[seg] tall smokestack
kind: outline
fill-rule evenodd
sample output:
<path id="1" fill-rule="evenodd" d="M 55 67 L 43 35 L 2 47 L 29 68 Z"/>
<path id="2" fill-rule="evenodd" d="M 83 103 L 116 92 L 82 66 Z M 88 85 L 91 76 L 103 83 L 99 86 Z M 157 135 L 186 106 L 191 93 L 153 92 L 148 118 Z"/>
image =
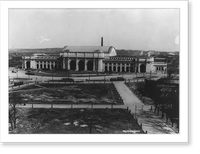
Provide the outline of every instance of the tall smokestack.
<path id="1" fill-rule="evenodd" d="M 103 37 L 101 37 L 101 46 L 103 46 Z"/>

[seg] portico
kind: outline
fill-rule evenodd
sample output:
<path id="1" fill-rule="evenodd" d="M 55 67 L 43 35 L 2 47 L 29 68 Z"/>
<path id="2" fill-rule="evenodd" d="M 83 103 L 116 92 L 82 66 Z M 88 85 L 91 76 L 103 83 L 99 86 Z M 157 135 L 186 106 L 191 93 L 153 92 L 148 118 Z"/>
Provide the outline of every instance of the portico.
<path id="1" fill-rule="evenodd" d="M 82 71 L 95 71 L 102 72 L 104 71 L 103 64 L 103 60 L 111 56 L 116 56 L 116 52 L 114 48 L 112 47 L 97 46 L 93 47 L 83 46 L 82 47 L 76 46 L 65 46 L 60 54 L 60 57 L 62 57 L 63 69 L 67 70 Z"/>

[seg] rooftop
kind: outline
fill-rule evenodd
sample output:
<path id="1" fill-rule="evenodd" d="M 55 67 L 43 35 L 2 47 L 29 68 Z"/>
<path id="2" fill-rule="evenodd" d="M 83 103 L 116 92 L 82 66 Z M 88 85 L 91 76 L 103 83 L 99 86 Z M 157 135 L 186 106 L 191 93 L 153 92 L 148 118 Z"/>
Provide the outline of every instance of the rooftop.
<path id="1" fill-rule="evenodd" d="M 110 46 L 66 46 L 61 50 L 64 52 L 109 52 L 109 49 L 112 47 Z"/>

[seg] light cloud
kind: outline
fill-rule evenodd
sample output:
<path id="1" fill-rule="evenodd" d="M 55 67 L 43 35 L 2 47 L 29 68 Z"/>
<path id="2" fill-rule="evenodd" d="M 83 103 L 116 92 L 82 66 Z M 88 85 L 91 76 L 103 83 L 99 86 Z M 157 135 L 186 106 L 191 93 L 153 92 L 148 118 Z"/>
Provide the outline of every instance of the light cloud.
<path id="1" fill-rule="evenodd" d="M 100 37 L 104 37 L 104 46 L 113 46 L 117 49 L 148 50 L 171 51 L 179 51 L 179 36 L 176 38 L 179 33 L 179 9 L 59 9 L 20 9 L 9 9 L 9 47 L 24 48 L 24 45 L 34 48 L 43 47 L 41 48 L 48 47 L 48 48 L 55 47 L 62 47 L 67 45 L 82 46 L 91 46 L 100 44 Z"/>
<path id="2" fill-rule="evenodd" d="M 47 42 L 51 40 L 49 39 L 44 38 L 39 42 L 41 43 L 47 41 Z"/>

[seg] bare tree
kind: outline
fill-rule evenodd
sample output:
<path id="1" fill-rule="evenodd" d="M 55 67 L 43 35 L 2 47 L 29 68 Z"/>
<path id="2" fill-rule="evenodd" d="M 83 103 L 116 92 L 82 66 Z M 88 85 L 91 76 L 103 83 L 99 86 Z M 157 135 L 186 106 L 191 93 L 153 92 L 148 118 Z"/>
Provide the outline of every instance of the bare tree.
<path id="1" fill-rule="evenodd" d="M 12 130 L 16 128 L 16 122 L 18 118 L 17 114 L 17 110 L 16 106 L 17 104 L 21 104 L 22 102 L 21 103 L 22 98 L 20 94 L 18 93 L 10 93 L 9 96 L 9 123 L 11 124 L 11 128 Z"/>

